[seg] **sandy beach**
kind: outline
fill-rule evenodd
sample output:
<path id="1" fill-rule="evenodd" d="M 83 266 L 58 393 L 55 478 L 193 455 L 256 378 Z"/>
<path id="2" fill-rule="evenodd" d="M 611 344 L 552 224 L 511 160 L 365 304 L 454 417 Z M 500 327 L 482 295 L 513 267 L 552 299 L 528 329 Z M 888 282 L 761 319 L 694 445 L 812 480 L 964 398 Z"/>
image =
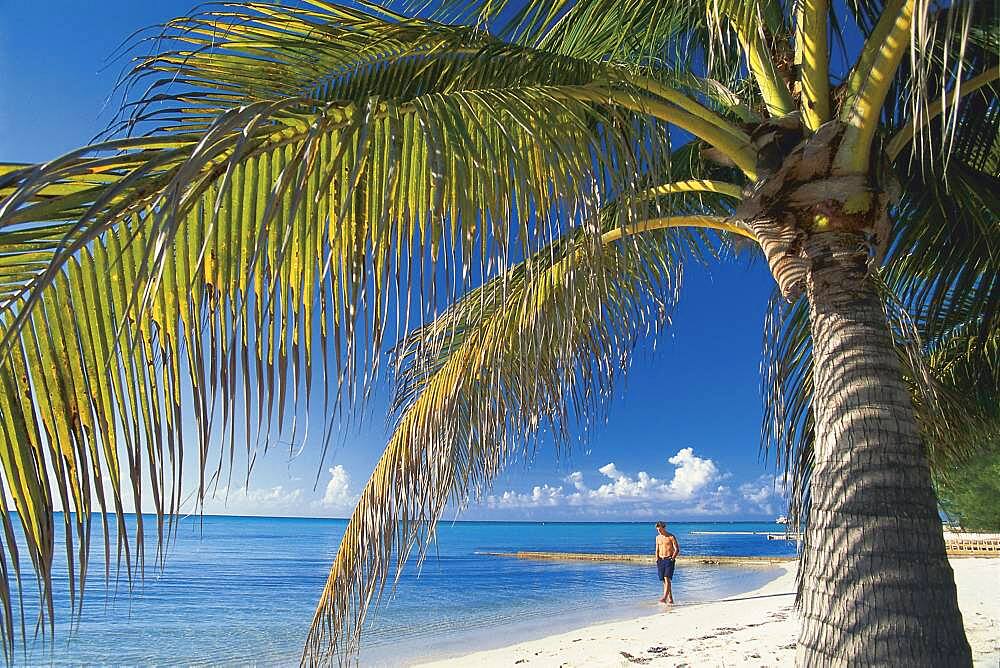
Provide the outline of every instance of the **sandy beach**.
<path id="1" fill-rule="evenodd" d="M 629 620 L 588 626 L 577 630 L 493 650 L 473 653 L 423 665 L 436 667 L 495 666 L 628 666 L 648 664 L 670 666 L 785 666 L 793 664 L 798 626 L 797 614 L 793 608 L 795 562 L 780 565 L 784 574 L 760 589 L 716 602 L 660 607 L 656 613 Z M 953 558 L 960 603 L 976 666 L 1000 666 L 1000 558 Z"/>

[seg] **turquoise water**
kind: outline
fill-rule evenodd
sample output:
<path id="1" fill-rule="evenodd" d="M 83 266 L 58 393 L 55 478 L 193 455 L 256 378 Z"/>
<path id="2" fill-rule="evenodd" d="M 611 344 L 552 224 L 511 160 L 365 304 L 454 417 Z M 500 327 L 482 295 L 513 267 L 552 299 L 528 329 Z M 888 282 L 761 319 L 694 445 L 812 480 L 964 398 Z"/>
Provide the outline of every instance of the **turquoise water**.
<path id="1" fill-rule="evenodd" d="M 103 563 L 93 562 L 83 614 L 73 628 L 67 621 L 65 574 L 59 570 L 56 641 L 29 642 L 28 654 L 19 654 L 15 663 L 65 665 L 295 665 L 313 610 L 346 521 L 337 520 L 274 518 L 206 517 L 184 519 L 163 570 L 148 565 L 145 580 L 130 594 L 124 585 L 104 588 Z M 440 525 L 436 545 L 420 572 L 410 567 L 393 595 L 369 624 L 361 665 L 395 665 L 509 644 L 594 623 L 655 611 L 660 588 L 651 566 L 515 560 L 476 554 L 487 551 L 553 551 L 649 553 L 655 537 L 650 523 L 462 523 Z M 672 523 L 684 553 L 702 555 L 794 555 L 794 544 L 750 535 L 708 536 L 691 531 L 776 531 L 774 524 L 728 523 Z M 709 600 L 757 588 L 778 574 L 774 568 L 678 567 L 674 582 L 678 604 Z"/>

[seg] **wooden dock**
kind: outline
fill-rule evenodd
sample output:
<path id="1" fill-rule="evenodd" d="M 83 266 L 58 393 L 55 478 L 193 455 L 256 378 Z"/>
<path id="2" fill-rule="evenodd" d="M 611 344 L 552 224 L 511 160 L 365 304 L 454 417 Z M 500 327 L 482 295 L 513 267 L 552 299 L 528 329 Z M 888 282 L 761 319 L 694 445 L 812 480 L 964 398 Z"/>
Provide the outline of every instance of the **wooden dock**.
<path id="1" fill-rule="evenodd" d="M 691 531 L 690 535 L 770 535 L 776 532 L 764 531 Z"/>
<path id="2" fill-rule="evenodd" d="M 583 553 L 563 552 L 520 551 L 518 552 L 475 552 L 479 555 L 528 560 L 602 562 L 614 563 L 653 564 L 656 559 L 650 554 Z M 965 556 L 996 557 L 1000 558 L 1000 534 L 961 534 L 946 532 L 945 536 L 948 556 Z M 750 556 L 708 556 L 682 555 L 676 559 L 678 564 L 693 565 L 766 566 L 796 561 L 798 557 L 790 556 L 774 556 L 770 557 Z"/>
<path id="3" fill-rule="evenodd" d="M 769 540 L 779 540 L 802 541 L 802 533 L 792 532 L 751 531 L 691 531 L 691 535 L 743 535 L 764 536 Z"/>
<path id="4" fill-rule="evenodd" d="M 944 530 L 947 555 L 952 556 L 1000 557 L 1000 533 L 975 533 Z M 709 535 L 747 535 L 762 536 L 769 540 L 776 540 L 801 541 L 804 537 L 802 533 L 791 532 L 745 531 L 693 531 L 692 534 Z"/>
<path id="5" fill-rule="evenodd" d="M 532 560 L 573 561 L 648 564 L 652 564 L 656 561 L 652 555 L 644 554 L 610 554 L 559 552 L 539 552 L 523 551 L 521 552 L 476 552 L 480 555 Z M 742 556 L 694 556 L 682 555 L 677 558 L 677 564 L 691 565 L 767 566 L 795 561 L 797 557 L 764 557 Z"/>
<path id="6" fill-rule="evenodd" d="M 944 531 L 947 554 L 957 556 L 973 556 L 1000 557 L 1000 533 L 973 533 Z"/>

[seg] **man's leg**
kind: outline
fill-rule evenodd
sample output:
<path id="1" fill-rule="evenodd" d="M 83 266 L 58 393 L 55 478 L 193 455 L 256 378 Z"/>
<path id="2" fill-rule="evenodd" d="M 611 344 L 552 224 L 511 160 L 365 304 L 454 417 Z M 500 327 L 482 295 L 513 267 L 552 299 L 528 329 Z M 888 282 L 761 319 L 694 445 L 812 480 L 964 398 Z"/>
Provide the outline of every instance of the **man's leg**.
<path id="1" fill-rule="evenodd" d="M 672 582 L 670 577 L 666 577 L 664 580 L 664 597 L 667 603 L 671 604 L 675 603 L 672 594 Z"/>

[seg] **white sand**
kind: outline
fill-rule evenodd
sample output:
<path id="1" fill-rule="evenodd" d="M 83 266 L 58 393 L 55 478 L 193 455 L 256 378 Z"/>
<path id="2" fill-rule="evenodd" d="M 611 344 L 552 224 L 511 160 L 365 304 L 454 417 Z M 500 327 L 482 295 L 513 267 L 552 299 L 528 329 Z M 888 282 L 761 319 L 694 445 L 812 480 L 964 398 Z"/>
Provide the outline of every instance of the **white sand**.
<path id="1" fill-rule="evenodd" d="M 665 607 L 655 614 L 630 620 L 595 625 L 569 632 L 494 650 L 474 653 L 424 665 L 439 667 L 496 666 L 544 666 L 548 667 L 661 665 L 668 666 L 789 666 L 793 664 L 799 621 L 793 608 L 795 563 L 780 566 L 785 574 L 760 589 L 717 602 Z M 1000 666 L 1000 558 L 956 558 L 951 560 L 955 571 L 960 603 L 976 666 Z"/>

